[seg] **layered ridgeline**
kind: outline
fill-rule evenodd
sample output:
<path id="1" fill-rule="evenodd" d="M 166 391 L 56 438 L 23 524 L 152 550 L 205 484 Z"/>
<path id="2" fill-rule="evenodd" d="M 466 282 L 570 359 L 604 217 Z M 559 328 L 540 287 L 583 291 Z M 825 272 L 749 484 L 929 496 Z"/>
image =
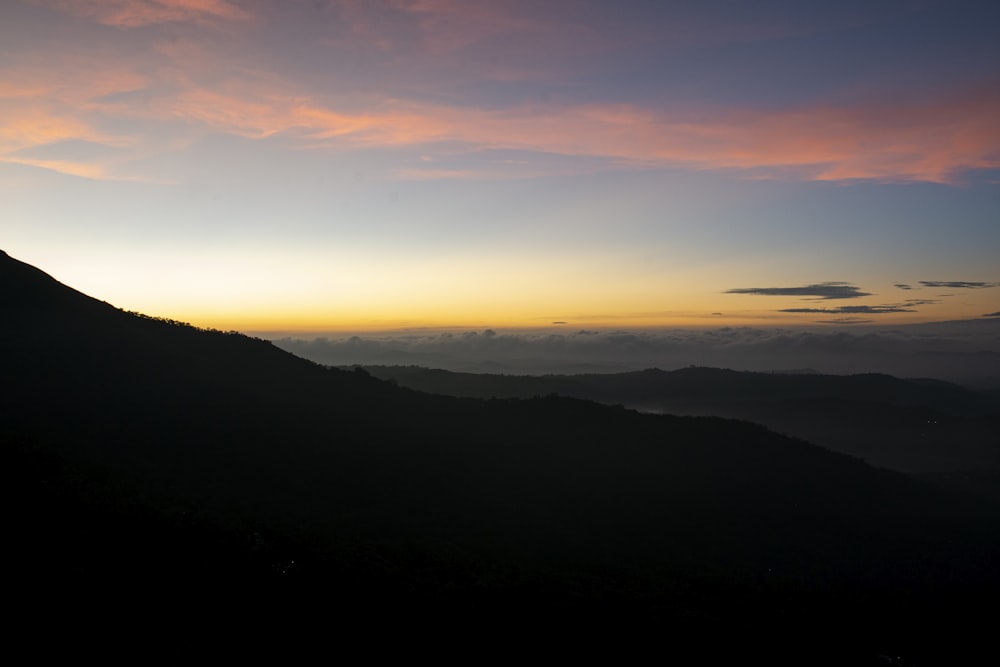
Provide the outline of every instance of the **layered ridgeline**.
<path id="1" fill-rule="evenodd" d="M 325 368 L 289 354 L 262 340 L 124 312 L 64 286 L 32 267 L 4 255 L 0 257 L 0 422 L 11 566 L 3 569 L 7 591 L 97 585 L 104 591 L 225 580 L 258 590 L 276 590 L 326 599 L 326 612 L 364 603 L 453 615 L 668 619 L 674 621 L 795 626 L 868 642 L 904 636 L 919 643 L 928 627 L 961 617 L 955 610 L 995 588 L 996 516 L 990 507 L 743 421 L 647 414 L 572 398 L 498 399 L 456 398 L 416 392 L 359 372 Z"/>
<path id="2" fill-rule="evenodd" d="M 553 395 L 581 398 L 645 411 L 684 415 L 720 416 L 752 421 L 840 452 L 863 458 L 871 464 L 913 474 L 983 475 L 1000 474 L 1000 399 L 996 395 L 933 379 L 903 379 L 881 374 L 839 376 L 810 373 L 766 373 L 695 367 L 666 372 L 658 369 L 611 374 L 525 376 L 461 373 L 417 367 L 366 366 L 373 375 L 418 390 L 455 396 L 513 398 Z"/>

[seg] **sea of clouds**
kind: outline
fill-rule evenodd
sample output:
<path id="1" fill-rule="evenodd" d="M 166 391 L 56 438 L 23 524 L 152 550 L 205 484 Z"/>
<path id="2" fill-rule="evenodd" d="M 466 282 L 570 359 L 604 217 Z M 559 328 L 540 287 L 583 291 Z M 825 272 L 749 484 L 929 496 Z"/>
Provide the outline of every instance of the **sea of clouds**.
<path id="1" fill-rule="evenodd" d="M 490 329 L 472 331 L 406 332 L 306 338 L 286 337 L 272 339 L 276 345 L 299 356 L 330 366 L 377 365 L 416 365 L 455 371 L 524 374 L 615 372 L 655 367 L 667 370 L 692 365 L 759 371 L 810 370 L 836 374 L 876 372 L 906 377 L 932 377 L 986 386 L 1000 386 L 1000 317 L 980 320 L 904 326 L 889 328 L 859 327 L 838 330 L 737 327 L 702 329 L 530 331 L 497 331 Z"/>

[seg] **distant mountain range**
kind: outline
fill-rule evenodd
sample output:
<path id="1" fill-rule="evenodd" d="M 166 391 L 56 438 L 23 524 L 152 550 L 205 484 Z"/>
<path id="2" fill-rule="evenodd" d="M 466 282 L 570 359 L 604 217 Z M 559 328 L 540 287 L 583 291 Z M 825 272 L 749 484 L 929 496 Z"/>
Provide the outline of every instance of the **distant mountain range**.
<path id="1" fill-rule="evenodd" d="M 366 366 L 371 375 L 414 389 L 451 396 L 490 398 L 525 398 L 550 395 L 574 397 L 651 412 L 684 415 L 703 415 L 748 420 L 834 450 L 862 458 L 874 465 L 909 473 L 925 474 L 1000 470 L 1000 397 L 934 379 L 902 379 L 880 374 L 848 375 L 823 375 L 815 373 L 763 373 L 692 367 L 671 371 L 651 370 L 612 374 L 526 376 L 460 373 L 418 367 Z"/>
<path id="2" fill-rule="evenodd" d="M 191 596 L 220 583 L 300 602 L 332 618 L 365 610 L 411 624 L 443 618 L 450 624 L 534 619 L 545 623 L 650 624 L 683 634 L 683 628 L 793 632 L 827 641 L 827 653 L 871 660 L 887 645 L 928 652 L 935 638 L 983 620 L 973 610 L 997 592 L 1000 524 L 995 506 L 742 421 L 649 414 L 564 396 L 529 398 L 461 398 L 424 393 L 372 376 L 382 370 L 332 370 L 293 356 L 264 341 L 121 311 L 60 284 L 39 270 L 0 253 L 0 434 L 7 547 L 3 581 L 9 601 L 59 600 L 82 590 L 102 597 L 184 591 Z M 844 381 L 839 399 L 848 402 L 876 397 L 905 411 L 912 396 L 935 396 L 933 408 L 969 415 L 991 404 L 956 387 L 878 377 Z M 623 395 L 652 400 L 718 397 L 717 371 L 694 369 L 673 374 L 648 371 L 589 398 L 624 403 Z M 726 400 L 737 401 L 750 389 L 740 383 L 772 382 L 767 399 L 793 402 L 806 377 L 732 375 Z M 551 378 L 540 394 L 565 393 L 556 383 L 578 382 L 596 392 L 600 382 Z"/>

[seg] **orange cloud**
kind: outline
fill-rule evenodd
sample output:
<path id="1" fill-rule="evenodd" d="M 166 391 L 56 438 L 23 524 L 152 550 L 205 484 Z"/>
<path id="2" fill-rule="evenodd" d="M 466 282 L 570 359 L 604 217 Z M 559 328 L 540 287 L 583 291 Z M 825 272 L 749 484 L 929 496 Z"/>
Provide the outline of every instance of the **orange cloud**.
<path id="1" fill-rule="evenodd" d="M 201 23 L 211 20 L 222 20 L 229 21 L 246 20 L 252 17 L 250 13 L 228 0 L 37 0 L 42 4 L 107 25 L 122 28 L 132 28 L 153 24 L 179 22 L 194 22 Z"/>
<path id="2" fill-rule="evenodd" d="M 107 178 L 106 169 L 101 165 L 63 160 L 47 160 L 24 158 L 13 156 L 0 156 L 0 162 L 32 166 L 68 175 L 95 180 L 102 180 Z"/>
<path id="3" fill-rule="evenodd" d="M 91 138 L 93 133 L 87 125 L 71 118 L 52 116 L 39 109 L 28 108 L 20 112 L 9 110 L 0 129 L 0 151 L 10 151 L 72 138 Z"/>

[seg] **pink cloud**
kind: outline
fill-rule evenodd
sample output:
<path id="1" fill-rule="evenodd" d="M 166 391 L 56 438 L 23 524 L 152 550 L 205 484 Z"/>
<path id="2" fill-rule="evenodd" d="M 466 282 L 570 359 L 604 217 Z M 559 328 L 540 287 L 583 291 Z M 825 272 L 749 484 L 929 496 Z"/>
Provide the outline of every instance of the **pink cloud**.
<path id="1" fill-rule="evenodd" d="M 538 19 L 515 14 L 504 4 L 485 0 L 405 0 L 397 3 L 400 8 L 414 17 L 420 30 L 424 36 L 424 47 L 431 53 L 446 54 L 458 51 L 489 38 L 501 35 L 510 38 L 519 35 L 532 35 L 536 37 L 551 36 L 553 26 Z M 564 22 L 559 27 L 564 29 L 569 22 Z"/>
<path id="2" fill-rule="evenodd" d="M 128 141 L 120 137 L 109 136 L 96 130 L 85 122 L 63 115 L 57 115 L 37 106 L 27 106 L 9 110 L 0 129 L 0 162 L 33 166 L 70 175 L 94 179 L 108 178 L 107 166 L 93 161 L 40 158 L 25 154 L 25 150 L 75 140 L 110 146 L 122 146 Z"/>
<path id="3" fill-rule="evenodd" d="M 432 156 L 463 146 L 470 154 L 487 147 L 601 160 L 599 168 L 624 165 L 634 168 L 675 167 L 702 170 L 733 170 L 749 177 L 836 181 L 859 180 L 954 183 L 968 170 L 1000 168 L 1000 93 L 995 85 L 957 92 L 939 91 L 914 102 L 860 102 L 849 105 L 804 106 L 785 110 L 703 108 L 680 113 L 626 104 L 540 105 L 501 110 L 454 106 L 368 96 L 363 103 L 354 95 L 348 107 L 335 97 L 314 94 L 311 88 L 192 47 L 190 41 L 152 42 L 153 58 L 134 72 L 126 62 L 109 65 L 102 54 L 89 59 L 70 54 L 56 62 L 49 56 L 33 66 L 25 64 L 0 71 L 0 101 L 5 113 L 0 135 L 0 153 L 10 160 L 14 151 L 71 138 L 134 147 L 154 141 L 163 123 L 177 123 L 253 138 L 280 137 L 294 147 L 326 150 L 413 146 Z M 453 162 L 400 170 L 401 178 L 458 178 Z M 132 139 L 110 136 L 117 121 L 130 118 Z M 498 172 L 492 165 L 471 170 L 485 179 Z M 113 94 L 144 90 L 142 98 L 119 98 Z M 191 1 L 172 5 L 189 7 L 218 5 Z"/>
<path id="4" fill-rule="evenodd" d="M 253 16 L 249 12 L 228 0 L 36 0 L 42 4 L 46 4 L 75 15 L 90 19 L 103 24 L 123 28 L 134 28 L 152 24 L 182 22 L 196 22 L 200 23 L 212 20 L 237 21 L 249 19 Z"/>
<path id="5" fill-rule="evenodd" d="M 611 160 L 638 168 L 676 167 L 744 171 L 753 176 L 833 181 L 853 180 L 955 182 L 962 170 L 1000 168 L 1000 94 L 985 92 L 944 97 L 919 105 L 802 108 L 794 111 L 705 111 L 696 118 L 677 118 L 645 108 L 626 105 L 595 105 L 571 107 L 533 107 L 504 111 L 438 106 L 390 100 L 371 105 L 365 112 L 341 111 L 315 98 L 237 88 L 224 91 L 192 89 L 158 103 L 155 113 L 252 138 L 284 135 L 301 147 L 345 148 L 390 147 L 461 143 L 473 150 L 484 148 L 507 149 Z M 431 172 L 447 177 L 453 170 Z M 404 172 L 418 178 L 417 171 Z"/>
<path id="6" fill-rule="evenodd" d="M 876 106 L 845 108 L 813 108 L 776 112 L 748 111 L 704 114 L 696 120 L 680 120 L 642 108 L 627 106 L 595 106 L 558 109 L 528 109 L 513 113 L 442 109 L 427 110 L 407 127 L 415 131 L 410 134 L 396 127 L 385 139 L 394 143 L 407 136 L 415 141 L 432 136 L 479 145 L 622 160 L 638 166 L 746 170 L 761 175 L 832 181 L 853 180 L 954 182 L 962 170 L 1000 168 L 1000 94 L 981 93 L 942 99 L 919 106 Z"/>
<path id="7" fill-rule="evenodd" d="M 115 148 L 127 148 L 135 145 L 135 138 L 103 130 L 93 117 L 93 110 L 101 106 L 97 101 L 104 95 L 143 88 L 145 79 L 124 67 L 102 69 L 83 59 L 75 60 L 69 59 L 56 67 L 26 64 L 18 68 L 0 70 L 0 105 L 3 120 L 0 124 L 0 162 L 29 165 L 66 174 L 96 179 L 109 177 L 109 165 L 100 161 L 42 158 L 30 154 L 31 149 L 71 141 L 80 141 Z"/>

